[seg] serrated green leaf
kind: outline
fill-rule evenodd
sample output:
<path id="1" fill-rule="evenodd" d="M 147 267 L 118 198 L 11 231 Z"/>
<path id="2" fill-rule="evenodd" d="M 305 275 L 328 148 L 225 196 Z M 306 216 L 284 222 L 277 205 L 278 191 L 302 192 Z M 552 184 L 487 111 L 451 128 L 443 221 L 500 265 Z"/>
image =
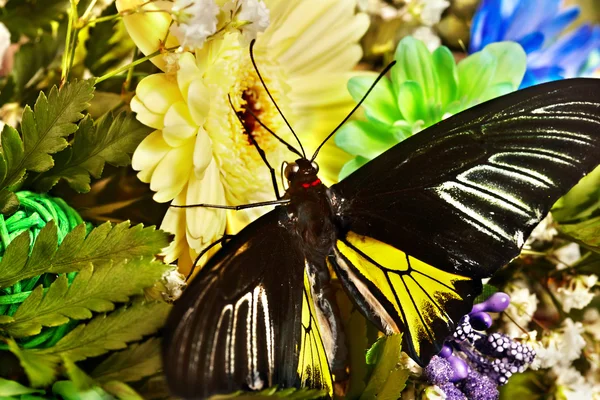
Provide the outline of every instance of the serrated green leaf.
<path id="1" fill-rule="evenodd" d="M 111 394 L 120 400 L 145 400 L 138 393 L 125 383 L 118 381 L 110 381 L 103 385 L 104 390 Z"/>
<path id="2" fill-rule="evenodd" d="M 6 215 L 10 215 L 14 213 L 18 208 L 20 203 L 19 200 L 15 194 L 7 189 L 2 189 L 0 192 L 0 214 Z"/>
<path id="3" fill-rule="evenodd" d="M 36 354 L 24 349 L 21 349 L 13 339 L 6 339 L 8 345 L 9 351 L 15 355 L 19 360 L 20 364 L 23 368 L 29 379 L 31 386 L 36 387 L 44 387 L 50 385 L 55 379 L 57 373 L 56 366 L 56 356 L 52 355 Z"/>
<path id="4" fill-rule="evenodd" d="M 125 350 L 113 354 L 97 366 L 90 374 L 95 380 L 101 383 L 117 380 L 124 382 L 131 382 L 139 380 L 145 377 L 154 375 L 161 370 L 161 352 L 160 341 L 156 338 L 151 338 L 145 342 L 131 345 Z"/>
<path id="5" fill-rule="evenodd" d="M 20 349 L 14 341 L 9 345 L 9 349 L 18 357 L 33 386 L 37 387 L 46 386 L 53 382 L 57 368 L 63 358 L 66 357 L 75 362 L 104 354 L 110 351 L 125 348 L 129 342 L 136 341 L 147 335 L 153 334 L 163 326 L 171 307 L 168 303 L 160 302 L 154 302 L 148 303 L 136 302 L 129 307 L 123 307 L 107 315 L 101 315 L 94 318 L 87 324 L 80 324 L 53 346 L 45 349 Z"/>
<path id="6" fill-rule="evenodd" d="M 118 263 L 126 259 L 133 259 L 141 257 L 150 257 L 156 254 L 168 244 L 168 234 L 153 227 L 144 227 L 140 224 L 130 228 L 129 220 L 113 226 L 109 221 L 93 229 L 86 238 L 86 227 L 83 223 L 71 231 L 64 239 L 61 245 L 57 248 L 57 235 L 54 221 L 50 221 L 39 233 L 32 251 L 29 257 L 29 235 L 26 231 L 13 240 L 7 248 L 5 254 L 0 262 L 0 288 L 9 286 L 21 280 L 46 273 L 62 273 L 78 271 L 91 263 L 96 267 L 111 261 Z"/>
<path id="7" fill-rule="evenodd" d="M 29 106 L 25 107 L 21 124 L 22 134 L 21 139 L 13 128 L 4 129 L 2 133 L 2 143 L 7 172 L 5 179 L 0 185 L 0 189 L 13 186 L 19 183 L 26 170 L 41 172 L 48 170 L 53 166 L 54 162 L 51 155 L 67 147 L 66 137 L 74 132 L 78 126 L 74 124 L 83 117 L 82 111 L 88 107 L 94 89 L 92 81 L 75 81 L 65 84 L 59 91 L 55 86 L 51 89 L 48 98 L 41 92 L 36 102 L 33 111 Z"/>
<path id="8" fill-rule="evenodd" d="M 0 396 L 12 396 L 25 394 L 38 393 L 45 393 L 43 390 L 35 389 L 27 387 L 23 385 L 18 382 L 1 378 L 0 379 Z"/>
<path id="9" fill-rule="evenodd" d="M 404 368 L 399 363 L 401 355 L 402 334 L 395 335 L 384 337 L 378 340 L 367 353 L 367 364 L 376 364 L 367 384 L 366 388 L 360 398 L 362 400 L 370 400 L 378 398 L 387 381 L 396 370 Z"/>
<path id="10" fill-rule="evenodd" d="M 23 337 L 39 334 L 43 326 L 57 326 L 66 323 L 71 319 L 88 319 L 92 317 L 92 312 L 106 312 L 114 309 L 114 303 L 128 301 L 130 296 L 143 293 L 143 289 L 150 287 L 171 267 L 161 262 L 154 262 L 148 259 L 136 259 L 130 261 L 124 260 L 118 263 L 105 263 L 95 268 L 91 264 L 84 267 L 69 286 L 66 275 L 61 275 L 48 289 L 45 294 L 42 286 L 38 286 L 31 294 L 19 307 L 13 317 L 13 322 L 1 328 L 13 337 Z"/>
<path id="11" fill-rule="evenodd" d="M 95 381 L 76 365 L 71 359 L 63 355 L 62 360 L 66 375 L 70 380 L 78 391 L 86 391 L 92 389 L 96 385 Z"/>
<path id="12" fill-rule="evenodd" d="M 125 166 L 131 163 L 131 155 L 142 140 L 150 133 L 150 129 L 140 123 L 130 114 L 123 112 L 115 117 L 109 112 L 94 125 L 89 117 L 83 118 L 75 135 L 72 147 L 65 149 L 55 157 L 56 163 L 52 169 L 40 175 L 36 180 L 35 189 L 45 192 L 49 190 L 61 179 L 65 179 L 72 188 L 79 192 L 88 192 L 90 188 L 90 175 L 96 178 L 100 178 L 106 162 L 114 166 Z"/>
<path id="13" fill-rule="evenodd" d="M 406 386 L 406 382 L 409 376 L 409 369 L 399 366 L 396 369 L 392 370 L 387 379 L 379 391 L 377 395 L 377 400 L 396 400 L 401 398 L 401 394 Z"/>

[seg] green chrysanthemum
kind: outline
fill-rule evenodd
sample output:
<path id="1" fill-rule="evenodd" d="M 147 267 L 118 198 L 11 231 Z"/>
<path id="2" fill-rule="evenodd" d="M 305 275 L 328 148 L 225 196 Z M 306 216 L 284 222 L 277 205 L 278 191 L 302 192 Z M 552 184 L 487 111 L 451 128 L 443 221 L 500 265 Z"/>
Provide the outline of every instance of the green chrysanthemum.
<path id="1" fill-rule="evenodd" d="M 526 69 L 526 54 L 518 43 L 510 42 L 501 42 L 488 45 L 480 52 L 473 54 L 456 64 L 451 51 L 443 46 L 430 53 L 423 42 L 409 36 L 400 42 L 395 53 L 396 66 L 392 69 L 390 78 L 383 78 L 363 104 L 367 120 L 349 122 L 345 125 L 335 137 L 336 145 L 356 157 L 342 167 L 339 178 L 342 179 L 369 161 L 396 144 L 415 133 L 467 108 L 518 89 Z M 375 76 L 352 77 L 347 86 L 354 99 L 358 101 L 373 82 Z"/>

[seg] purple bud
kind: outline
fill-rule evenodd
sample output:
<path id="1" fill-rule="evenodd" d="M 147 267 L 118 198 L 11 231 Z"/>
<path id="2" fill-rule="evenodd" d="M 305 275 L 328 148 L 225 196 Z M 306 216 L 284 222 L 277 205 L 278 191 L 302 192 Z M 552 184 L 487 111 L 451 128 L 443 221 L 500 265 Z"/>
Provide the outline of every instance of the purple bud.
<path id="1" fill-rule="evenodd" d="M 477 371 L 472 371 L 462 383 L 462 390 L 469 400 L 495 400 L 499 398 L 499 392 L 496 384 L 487 376 L 479 374 Z"/>
<path id="2" fill-rule="evenodd" d="M 508 294 L 501 292 L 497 292 L 490 296 L 483 304 L 486 306 L 484 311 L 493 312 L 501 312 L 505 310 L 509 306 L 510 302 L 510 298 Z"/>
<path id="3" fill-rule="evenodd" d="M 469 367 L 465 361 L 455 356 L 451 356 L 446 359 L 451 365 L 453 370 L 453 374 L 450 380 L 452 382 L 456 382 L 461 380 L 467 377 L 469 373 Z"/>
<path id="4" fill-rule="evenodd" d="M 439 353 L 439 356 L 445 358 L 447 358 L 451 356 L 453 352 L 452 348 L 450 346 L 446 345 L 444 345 Z"/>
<path id="5" fill-rule="evenodd" d="M 426 377 L 429 382 L 435 385 L 440 385 L 449 381 L 453 375 L 454 371 L 450 363 L 444 358 L 437 356 L 433 356 L 426 368 L 425 367 L 424 373 Z"/>
<path id="6" fill-rule="evenodd" d="M 485 311 L 485 302 L 482 303 L 474 304 L 470 313 L 468 315 L 481 312 Z"/>
<path id="7" fill-rule="evenodd" d="M 446 396 L 446 400 L 467 400 L 467 397 L 453 384 L 449 382 L 439 386 Z"/>
<path id="8" fill-rule="evenodd" d="M 479 312 L 475 313 L 470 313 L 470 322 L 473 328 L 479 330 L 485 330 L 491 326 L 493 322 L 491 316 L 485 312 Z"/>

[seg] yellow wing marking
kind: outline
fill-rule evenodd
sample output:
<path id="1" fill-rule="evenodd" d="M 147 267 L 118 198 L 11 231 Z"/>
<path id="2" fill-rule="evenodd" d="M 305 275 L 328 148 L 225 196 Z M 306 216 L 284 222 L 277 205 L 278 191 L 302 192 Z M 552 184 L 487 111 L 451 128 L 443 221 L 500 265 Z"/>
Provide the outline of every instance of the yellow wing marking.
<path id="1" fill-rule="evenodd" d="M 349 232 L 344 240 L 337 240 L 337 246 L 339 251 L 352 265 L 357 273 L 374 285 L 376 289 L 393 307 L 396 315 L 390 315 L 392 319 L 400 321 L 407 329 L 416 354 L 420 353 L 420 341 L 436 342 L 432 326 L 435 321 L 441 319 L 446 321 L 450 319 L 445 310 L 446 303 L 452 299 L 462 300 L 454 284 L 459 281 L 468 281 L 470 278 L 440 270 L 390 245 L 372 238 Z M 378 309 L 377 312 L 384 313 L 387 311 Z"/>
<path id="2" fill-rule="evenodd" d="M 302 308 L 302 323 L 303 331 L 301 339 L 299 362 L 297 371 L 300 377 L 302 387 L 325 389 L 333 396 L 333 381 L 316 316 L 310 281 L 306 272 L 304 275 L 304 288 Z"/>

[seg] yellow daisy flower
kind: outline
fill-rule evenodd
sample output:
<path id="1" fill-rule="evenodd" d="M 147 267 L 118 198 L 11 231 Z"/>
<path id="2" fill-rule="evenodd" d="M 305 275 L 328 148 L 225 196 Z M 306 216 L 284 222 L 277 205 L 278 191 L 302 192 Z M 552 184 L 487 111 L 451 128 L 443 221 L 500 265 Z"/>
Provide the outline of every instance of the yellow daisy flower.
<path id="1" fill-rule="evenodd" d="M 193 52 L 178 53 L 174 69 L 172 57 L 157 56 L 152 61 L 166 72 L 149 76 L 141 81 L 130 105 L 140 121 L 156 130 L 140 144 L 133 157 L 133 165 L 142 181 L 150 183 L 156 201 L 183 205 L 204 203 L 236 205 L 274 199 L 270 174 L 229 104 L 228 95 L 237 111 L 241 114 L 247 131 L 265 152 L 270 163 L 278 172 L 282 161 L 297 158 L 256 122 L 247 110 L 251 110 L 269 127 L 293 146 L 298 146 L 261 85 L 251 63 L 243 31 L 229 30 L 210 38 Z M 308 153 L 341 121 L 354 104 L 346 89 L 346 84 L 362 54 L 358 41 L 368 27 L 368 16 L 355 13 L 356 0 L 265 0 L 271 23 L 256 39 L 255 59 L 269 90 L 301 139 Z M 261 208 L 235 212 L 203 208 L 170 208 L 160 228 L 175 233 L 175 240 L 165 253 L 167 263 L 179 259 L 180 270 L 185 274 L 201 250 L 227 232 L 234 233 L 267 210 Z M 134 13 L 123 18 L 135 44 L 146 54 L 156 51 L 167 36 L 166 48 L 178 44 L 172 35 L 166 35 L 172 21 L 169 12 Z M 319 159 L 326 181 L 332 182 L 349 156 L 330 143 L 321 151 Z M 136 9 L 144 0 L 117 0 L 119 11 Z M 152 2 L 143 6 L 143 10 L 162 8 L 168 10 L 169 2 Z"/>

